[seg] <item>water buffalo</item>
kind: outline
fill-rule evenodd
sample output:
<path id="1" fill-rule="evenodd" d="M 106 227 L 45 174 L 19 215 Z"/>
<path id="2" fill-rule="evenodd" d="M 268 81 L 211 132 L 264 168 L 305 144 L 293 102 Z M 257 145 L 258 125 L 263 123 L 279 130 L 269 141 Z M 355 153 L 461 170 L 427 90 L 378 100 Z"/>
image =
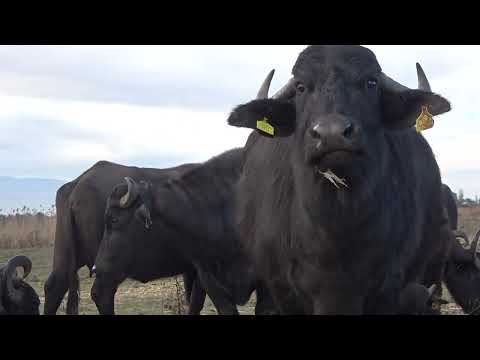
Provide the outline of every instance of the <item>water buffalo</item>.
<path id="1" fill-rule="evenodd" d="M 99 245 L 103 235 L 105 206 L 108 197 L 114 186 L 122 181 L 126 177 L 156 181 L 161 181 L 195 166 L 195 164 L 185 164 L 174 168 L 162 169 L 142 168 L 125 166 L 101 160 L 73 181 L 64 185 L 57 191 L 56 200 L 57 219 L 54 250 L 53 269 L 44 285 L 45 295 L 44 314 L 49 315 L 55 315 L 68 289 L 67 314 L 78 314 L 79 288 L 78 270 L 85 265 L 91 270 L 93 266 Z M 189 301 L 195 275 L 193 268 L 191 273 L 187 273 L 185 277 L 186 297 Z M 202 297 L 201 292 L 197 296 Z"/>
<path id="2" fill-rule="evenodd" d="M 39 309 L 40 301 L 38 296 L 34 289 L 24 280 L 31 273 L 32 265 L 30 259 L 24 256 L 15 256 L 9 260 L 4 264 L 0 264 L 0 315 L 39 315 Z M 19 266 L 23 268 L 23 278 L 18 278 L 16 270 Z"/>
<path id="3" fill-rule="evenodd" d="M 246 142 L 244 168 L 238 183 L 236 216 L 239 233 L 253 259 L 258 273 L 266 283 L 280 312 L 286 314 L 394 314 L 399 312 L 400 293 L 410 282 L 428 286 L 441 282 L 451 243 L 448 217 L 442 201 L 442 183 L 439 169 L 429 144 L 413 127 L 422 109 L 434 116 L 450 111 L 450 104 L 446 99 L 429 91 L 407 88 L 384 74 L 373 52 L 361 46 L 309 46 L 299 56 L 292 72 L 294 77 L 272 98 L 265 98 L 269 87 L 262 87 L 258 99 L 234 108 L 227 122 L 233 126 L 255 129 Z"/>
<path id="4" fill-rule="evenodd" d="M 125 183 L 116 186 L 108 200 L 105 216 L 105 230 L 95 263 L 95 280 L 92 290 L 92 296 L 101 314 L 114 314 L 114 296 L 119 284 L 128 277 L 143 282 L 180 274 L 193 265 L 206 291 L 220 314 L 238 314 L 236 305 L 246 303 L 257 285 L 251 262 L 245 255 L 233 229 L 233 187 L 241 171 L 242 149 L 234 149 L 213 158 L 203 164 L 165 182 L 138 183 L 128 178 Z M 264 298 L 257 288 L 257 313 L 261 311 Z"/>
<path id="5" fill-rule="evenodd" d="M 475 315 L 480 315 L 480 260 L 476 251 L 480 235 L 480 229 L 475 235 L 473 240 L 469 249 L 465 249 L 458 241 L 455 242 L 448 262 L 446 267 L 444 280 L 447 287 L 454 300 L 462 309 L 466 314 Z M 462 238 L 468 245 L 469 241 L 468 237 L 463 231 L 455 231 L 457 238 Z"/>
<path id="6" fill-rule="evenodd" d="M 459 240 L 462 240 L 467 246 L 470 242 L 466 233 L 457 229 L 458 227 L 458 211 L 455 198 L 450 188 L 444 184 L 443 187 L 443 198 L 448 214 L 450 226 L 454 235 L 449 258 L 445 269 L 444 282 L 454 300 L 462 309 L 467 314 L 480 314 L 478 310 L 480 303 L 480 262 L 476 250 L 480 235 L 480 231 L 475 235 L 474 240 L 467 249 L 463 247 Z"/>

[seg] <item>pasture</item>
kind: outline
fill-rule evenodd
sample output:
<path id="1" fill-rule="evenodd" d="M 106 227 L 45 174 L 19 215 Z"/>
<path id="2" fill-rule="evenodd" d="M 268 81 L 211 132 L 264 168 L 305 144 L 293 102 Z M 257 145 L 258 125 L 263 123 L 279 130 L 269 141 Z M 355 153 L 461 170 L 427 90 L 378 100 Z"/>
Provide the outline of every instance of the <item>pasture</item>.
<path id="1" fill-rule="evenodd" d="M 9 222 L 6 218 L 0 225 L 0 239 L 4 239 L 0 248 L 0 262 L 4 262 L 14 255 L 21 254 L 28 256 L 32 260 L 33 269 L 27 280 L 38 293 L 41 300 L 41 313 L 43 313 L 44 295 L 43 285 L 51 269 L 53 258 L 53 238 L 47 240 L 42 237 L 42 241 L 32 248 L 32 233 L 50 234 L 54 237 L 55 219 L 53 215 L 45 221 L 34 221 L 32 215 L 23 215 L 18 217 L 11 217 Z M 147 284 L 143 284 L 128 280 L 121 285 L 117 293 L 115 302 L 117 315 L 175 315 L 182 314 L 184 302 L 182 277 L 158 280 Z M 98 315 L 95 305 L 90 298 L 90 290 L 94 279 L 88 277 L 88 269 L 84 268 L 79 272 L 80 280 L 80 300 L 79 313 L 83 315 Z M 479 227 L 480 229 L 480 207 L 460 207 L 459 212 L 459 228 L 465 230 L 471 238 Z M 249 315 L 254 315 L 255 297 L 254 295 L 245 306 L 238 307 L 240 314 Z M 442 310 L 444 314 L 453 315 L 459 315 L 464 313 L 454 303 L 443 306 Z M 215 315 L 216 311 L 208 296 L 201 315 Z M 57 314 L 61 315 L 65 314 L 66 296 Z M 16 247 L 7 246 L 15 243 Z M 449 298 L 447 289 L 445 297 Z M 24 220 L 21 216 L 27 216 Z"/>
<path id="2" fill-rule="evenodd" d="M 115 299 L 116 311 L 117 315 L 181 315 L 183 302 L 183 288 L 182 277 L 159 280 L 146 284 L 128 280 L 120 286 Z M 53 245 L 39 248 L 5 249 L 0 249 L 0 262 L 3 262 L 16 255 L 20 254 L 28 256 L 33 264 L 33 269 L 27 280 L 39 295 L 41 302 L 40 310 L 43 315 L 44 295 L 43 286 L 51 269 L 53 258 Z M 80 281 L 80 296 L 79 315 L 98 315 L 97 309 L 90 297 L 90 290 L 94 279 L 88 277 L 88 268 L 83 268 L 79 271 Z M 240 314 L 253 314 L 255 302 L 254 295 L 246 306 L 238 307 Z M 208 296 L 202 314 L 205 315 L 215 315 L 216 311 Z M 64 315 L 65 311 L 66 296 L 57 314 Z"/>

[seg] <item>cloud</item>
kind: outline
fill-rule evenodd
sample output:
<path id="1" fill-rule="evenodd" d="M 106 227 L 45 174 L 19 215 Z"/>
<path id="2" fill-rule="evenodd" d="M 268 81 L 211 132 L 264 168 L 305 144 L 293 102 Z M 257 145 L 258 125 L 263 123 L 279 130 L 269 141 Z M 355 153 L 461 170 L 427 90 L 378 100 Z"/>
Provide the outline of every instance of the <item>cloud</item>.
<path id="1" fill-rule="evenodd" d="M 47 176 L 62 179 L 75 177 L 99 160 L 107 160 L 130 165 L 161 167 L 173 166 L 179 162 L 204 161 L 210 157 L 234 147 L 244 145 L 249 131 L 230 127 L 226 123 L 226 113 L 218 112 L 197 112 L 192 110 L 150 107 L 131 105 L 91 103 L 8 97 L 0 97 L 0 102 L 10 105 L 0 109 L 0 142 L 7 145 L 6 149 L 0 149 L 0 173 L 19 176 Z"/>
<path id="2" fill-rule="evenodd" d="M 265 46 L 0 46 L 0 76 L 2 80 L 1 92 L 6 95 L 14 95 L 55 99 L 143 105 L 152 106 L 192 108 L 210 110 L 225 110 L 232 104 L 252 96 L 252 89 L 256 89 L 271 68 L 278 65 L 281 70 L 283 80 L 288 78 L 292 64 L 302 46 L 287 47 L 271 46 Z"/>
<path id="3" fill-rule="evenodd" d="M 226 119 L 230 110 L 236 105 L 250 100 L 256 93 L 260 84 L 271 69 L 276 69 L 272 87 L 272 93 L 289 79 L 292 67 L 303 46 L 246 45 L 242 46 L 0 46 L 0 159 L 0 175 L 47 177 L 71 180 L 100 159 L 139 166 L 164 167 L 191 161 L 202 161 L 225 150 L 244 144 L 250 131 L 226 126 Z M 368 47 L 374 51 L 384 71 L 407 86 L 417 87 L 415 62 L 420 62 L 425 70 L 434 91 L 447 97 L 452 103 L 452 112 L 435 118 L 435 128 L 423 132 L 436 156 L 445 181 L 457 190 L 462 187 L 467 197 L 480 193 L 477 183 L 480 159 L 477 136 L 480 132 L 479 113 L 480 93 L 476 80 L 480 74 L 477 64 L 480 57 L 480 46 L 387 46 L 373 45 Z"/>

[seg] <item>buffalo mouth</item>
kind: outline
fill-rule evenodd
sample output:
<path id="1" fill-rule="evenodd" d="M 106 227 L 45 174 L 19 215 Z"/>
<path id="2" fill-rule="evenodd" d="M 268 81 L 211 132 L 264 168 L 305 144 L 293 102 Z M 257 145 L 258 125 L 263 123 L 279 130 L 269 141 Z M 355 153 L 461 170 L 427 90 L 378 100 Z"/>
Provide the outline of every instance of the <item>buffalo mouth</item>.
<path id="1" fill-rule="evenodd" d="M 364 153 L 361 150 L 356 148 L 340 148 L 336 149 L 331 149 L 327 151 L 314 151 L 308 155 L 308 161 L 309 165 L 314 166 L 321 169 L 333 168 L 339 166 L 344 167 L 342 166 L 348 165 L 354 161 Z"/>

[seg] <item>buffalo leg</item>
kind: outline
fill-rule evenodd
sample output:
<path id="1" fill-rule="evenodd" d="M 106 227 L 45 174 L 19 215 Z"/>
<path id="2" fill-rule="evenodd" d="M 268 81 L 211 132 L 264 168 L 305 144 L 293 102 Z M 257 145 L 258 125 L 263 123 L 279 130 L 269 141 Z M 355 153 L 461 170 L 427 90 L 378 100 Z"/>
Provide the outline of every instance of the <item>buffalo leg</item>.
<path id="1" fill-rule="evenodd" d="M 194 270 L 193 270 L 183 274 L 183 280 L 185 292 L 185 301 L 188 307 L 189 306 L 190 306 L 193 285 L 196 277 L 196 274 Z"/>
<path id="2" fill-rule="evenodd" d="M 56 315 L 59 307 L 68 290 L 68 275 L 53 271 L 49 276 L 44 286 L 45 298 L 44 311 L 44 315 Z"/>
<path id="3" fill-rule="evenodd" d="M 114 302 L 115 294 L 117 290 L 118 286 L 113 284 L 100 281 L 96 278 L 92 287 L 91 292 L 91 297 L 95 303 L 100 315 L 115 315 L 114 308 Z"/>
<path id="4" fill-rule="evenodd" d="M 188 315 L 200 315 L 202 309 L 203 309 L 206 297 L 206 293 L 200 282 L 200 281 L 197 277 L 193 282 L 190 299 L 191 299 L 188 310 Z"/>
<path id="5" fill-rule="evenodd" d="M 197 273 L 201 283 L 215 306 L 219 315 L 237 315 L 239 314 L 235 304 L 228 293 L 209 272 L 205 271 L 199 267 L 197 267 Z"/>
<path id="6" fill-rule="evenodd" d="M 275 306 L 271 295 L 266 286 L 262 282 L 258 282 L 256 286 L 256 298 L 255 315 L 272 315 L 276 314 Z"/>

